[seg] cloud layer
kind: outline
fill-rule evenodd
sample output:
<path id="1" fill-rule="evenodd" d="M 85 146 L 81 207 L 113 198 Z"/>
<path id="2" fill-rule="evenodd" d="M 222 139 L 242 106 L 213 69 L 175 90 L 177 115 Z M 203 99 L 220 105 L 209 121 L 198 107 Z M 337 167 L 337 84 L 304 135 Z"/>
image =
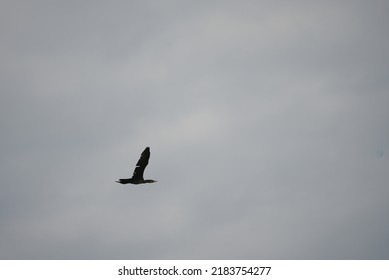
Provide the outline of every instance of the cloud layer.
<path id="1" fill-rule="evenodd" d="M 384 1 L 317 1 L 310 3 L 303 1 L 97 1 L 3 1 L 0 5 L 1 62 L 0 71 L 1 184 L 0 191 L 0 258 L 6 259 L 389 259 L 388 190 L 389 108 L 388 4 Z M 113 181 L 131 175 L 140 153 L 147 146 L 151 146 L 151 160 L 144 177 L 156 179 L 159 183 L 142 186 L 121 186 Z"/>

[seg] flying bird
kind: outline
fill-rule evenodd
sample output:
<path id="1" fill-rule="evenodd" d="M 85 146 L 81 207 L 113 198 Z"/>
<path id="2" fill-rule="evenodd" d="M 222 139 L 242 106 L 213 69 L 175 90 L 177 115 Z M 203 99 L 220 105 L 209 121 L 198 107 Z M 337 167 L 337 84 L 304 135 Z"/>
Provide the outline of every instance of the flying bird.
<path id="1" fill-rule="evenodd" d="M 149 179 L 144 179 L 143 177 L 144 171 L 148 163 L 150 156 L 150 148 L 146 147 L 144 151 L 142 153 L 136 165 L 132 178 L 123 179 L 119 179 L 117 182 L 123 184 L 129 184 L 127 183 L 135 184 L 152 183 L 157 182 L 157 181 Z"/>

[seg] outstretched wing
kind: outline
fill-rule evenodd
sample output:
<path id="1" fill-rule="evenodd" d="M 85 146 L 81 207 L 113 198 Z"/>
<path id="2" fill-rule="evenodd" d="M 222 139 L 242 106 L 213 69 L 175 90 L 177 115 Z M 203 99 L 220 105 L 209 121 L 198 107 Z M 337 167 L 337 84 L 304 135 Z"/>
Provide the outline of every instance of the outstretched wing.
<path id="1" fill-rule="evenodd" d="M 143 181 L 143 177 L 144 171 L 148 163 L 150 156 L 150 149 L 149 147 L 145 147 L 147 148 L 142 152 L 141 156 L 136 165 L 136 167 L 133 173 L 132 179 L 142 179 Z"/>

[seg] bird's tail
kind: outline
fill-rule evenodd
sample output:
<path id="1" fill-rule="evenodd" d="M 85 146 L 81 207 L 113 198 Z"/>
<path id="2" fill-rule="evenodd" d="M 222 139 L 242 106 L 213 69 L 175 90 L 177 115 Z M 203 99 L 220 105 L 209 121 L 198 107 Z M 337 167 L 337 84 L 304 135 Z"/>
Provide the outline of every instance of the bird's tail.
<path id="1" fill-rule="evenodd" d="M 115 182 L 122 184 L 126 184 L 131 182 L 131 179 L 119 179 L 119 180 Z"/>

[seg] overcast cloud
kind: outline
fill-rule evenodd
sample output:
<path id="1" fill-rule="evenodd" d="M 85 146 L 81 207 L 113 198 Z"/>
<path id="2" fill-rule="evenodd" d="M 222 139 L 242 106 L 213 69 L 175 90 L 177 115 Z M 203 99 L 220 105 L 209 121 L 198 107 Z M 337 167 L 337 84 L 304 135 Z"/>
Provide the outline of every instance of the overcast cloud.
<path id="1" fill-rule="evenodd" d="M 0 127 L 1 131 L 0 146 L 0 259 L 389 259 L 389 35 L 389 1 L 78 1 L 3 1 L 0 5 Z M 156 179 L 159 183 L 137 186 L 116 184 L 115 179 L 130 177 L 142 150 L 147 146 L 151 146 L 151 159 L 144 178 Z"/>

